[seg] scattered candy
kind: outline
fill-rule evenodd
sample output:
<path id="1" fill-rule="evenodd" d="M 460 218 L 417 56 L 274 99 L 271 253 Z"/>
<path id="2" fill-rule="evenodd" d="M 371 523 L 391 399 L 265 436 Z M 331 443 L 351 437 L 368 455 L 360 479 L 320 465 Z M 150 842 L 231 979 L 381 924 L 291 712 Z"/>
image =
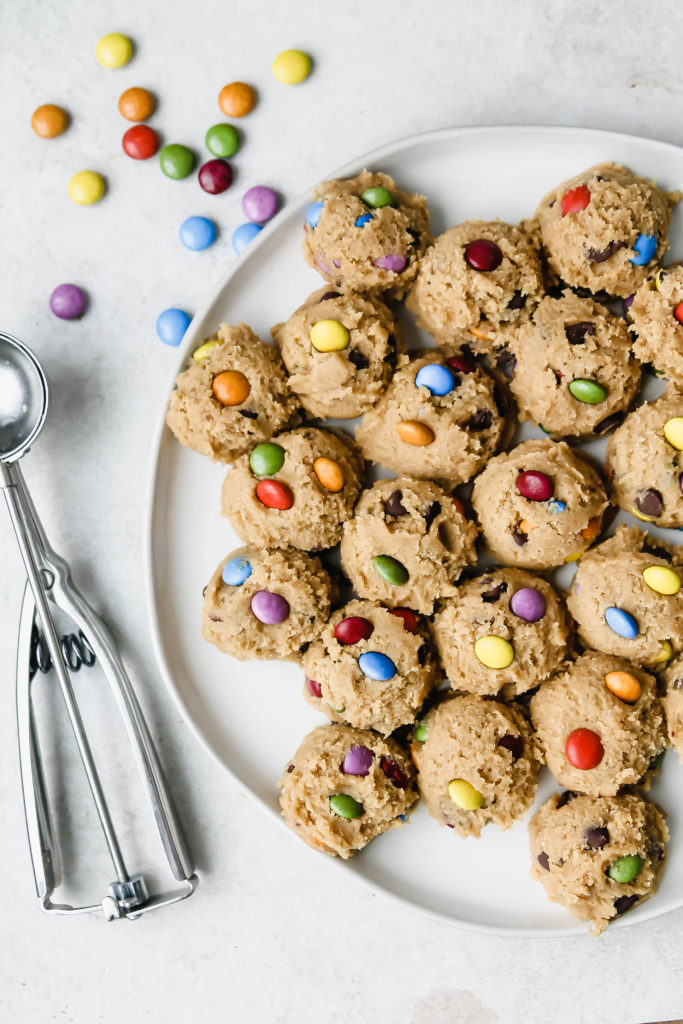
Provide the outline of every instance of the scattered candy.
<path id="1" fill-rule="evenodd" d="M 437 363 L 432 363 L 424 366 L 419 370 L 415 378 L 415 387 L 426 387 L 432 395 L 443 396 L 452 391 L 455 386 L 455 380 L 453 375 L 449 369 L 445 366 Z"/>
<path id="2" fill-rule="evenodd" d="M 215 157 L 222 158 L 229 158 L 235 155 L 240 146 L 240 137 L 236 128 L 232 125 L 225 123 L 218 123 L 209 128 L 205 135 L 205 144 L 207 148 Z"/>
<path id="3" fill-rule="evenodd" d="M 91 205 L 96 203 L 103 197 L 105 190 L 105 182 L 99 173 L 89 170 L 85 170 L 75 174 L 70 180 L 68 187 L 69 197 L 76 203 L 80 205 Z"/>
<path id="4" fill-rule="evenodd" d="M 681 324 L 683 324 L 683 301 L 674 308 L 674 312 L 673 314 L 676 320 Z"/>
<path id="5" fill-rule="evenodd" d="M 137 160 L 145 160 L 151 158 L 158 150 L 159 141 L 157 133 L 148 125 L 141 124 L 129 128 L 124 134 L 122 140 L 122 147 L 127 156 Z"/>
<path id="6" fill-rule="evenodd" d="M 287 510 L 292 507 L 294 501 L 292 492 L 287 485 L 275 480 L 261 480 L 256 488 L 256 495 L 260 502 L 269 508 L 279 510 Z"/>
<path id="7" fill-rule="evenodd" d="M 366 213 L 359 216 L 354 222 L 354 227 L 362 227 L 373 219 L 373 215 L 369 213 Z"/>
<path id="8" fill-rule="evenodd" d="M 419 622 L 419 618 L 412 610 L 405 608 L 397 608 L 393 609 L 390 609 L 390 613 L 402 619 L 404 627 L 409 633 L 414 634 L 418 632 Z"/>
<path id="9" fill-rule="evenodd" d="M 310 228 L 315 228 L 317 225 L 324 205 L 323 201 L 316 201 L 309 207 L 306 215 L 305 222 Z"/>
<path id="10" fill-rule="evenodd" d="M 552 514 L 560 514 L 566 511 L 567 507 L 566 503 L 558 500 L 553 500 L 548 503 L 548 511 Z"/>
<path id="11" fill-rule="evenodd" d="M 546 610 L 546 601 L 542 593 L 534 588 L 524 587 L 514 592 L 510 600 L 510 609 L 516 616 L 529 623 L 533 623 L 538 621 L 544 617 Z"/>
<path id="12" fill-rule="evenodd" d="M 118 110 L 124 118 L 133 122 L 142 122 L 151 116 L 155 108 L 155 99 L 149 91 L 140 87 L 132 87 L 122 93 L 118 102 Z"/>
<path id="13" fill-rule="evenodd" d="M 334 629 L 334 636 L 337 641 L 345 646 L 353 645 L 364 639 L 369 639 L 374 631 L 374 625 L 367 619 L 360 616 L 350 616 L 340 621 Z"/>
<path id="14" fill-rule="evenodd" d="M 657 248 L 657 240 L 654 236 L 647 234 L 640 234 L 637 238 L 634 244 L 633 248 L 637 255 L 631 258 L 630 261 L 634 266 L 645 266 L 654 258 Z"/>
<path id="15" fill-rule="evenodd" d="M 426 741 L 428 732 L 427 727 L 424 722 L 417 721 L 413 728 L 413 735 L 415 739 L 419 742 L 423 743 Z"/>
<path id="16" fill-rule="evenodd" d="M 471 358 L 463 356 L 451 356 L 446 361 L 448 366 L 460 373 L 467 374 L 477 371 L 477 364 L 475 360 Z"/>
<path id="17" fill-rule="evenodd" d="M 638 700 L 641 695 L 642 690 L 641 685 L 638 679 L 630 673 L 623 671 L 611 671 L 605 677 L 605 683 L 607 687 L 614 695 L 625 703 L 632 704 Z"/>
<path id="18" fill-rule="evenodd" d="M 494 242 L 484 239 L 477 239 L 467 244 L 465 248 L 465 260 L 472 269 L 482 272 L 491 272 L 499 267 L 502 261 L 503 255 L 498 245 Z"/>
<path id="19" fill-rule="evenodd" d="M 111 69 L 117 69 L 128 63 L 132 56 L 132 44 L 130 39 L 121 33 L 110 33 L 100 38 L 96 45 L 95 52 L 97 61 L 104 67 Z"/>
<path id="20" fill-rule="evenodd" d="M 514 650 L 512 644 L 498 636 L 489 635 L 479 638 L 474 645 L 475 656 L 485 666 L 492 669 L 502 669 L 507 667 L 514 661 Z"/>
<path id="21" fill-rule="evenodd" d="M 398 273 L 402 272 L 407 264 L 407 259 L 401 255 L 395 254 L 388 254 L 384 256 L 376 258 L 373 262 L 376 267 Z"/>
<path id="22" fill-rule="evenodd" d="M 376 186 L 368 189 L 363 192 L 360 197 L 365 204 L 375 209 L 395 205 L 395 200 L 393 194 L 390 190 L 383 187 Z"/>
<path id="23" fill-rule="evenodd" d="M 604 755 L 604 749 L 600 737 L 590 729 L 584 728 L 579 728 L 570 733 L 566 740 L 565 751 L 567 759 L 572 766 L 581 770 L 590 770 L 596 767 L 601 762 Z"/>
<path id="24" fill-rule="evenodd" d="M 236 556 L 228 561 L 224 567 L 222 573 L 222 579 L 225 584 L 232 586 L 240 586 L 252 575 L 252 568 L 248 559 L 242 556 Z"/>
<path id="25" fill-rule="evenodd" d="M 476 810 L 482 808 L 485 802 L 483 795 L 478 791 L 468 782 L 462 779 L 451 780 L 448 786 L 448 793 L 451 800 L 464 810 Z"/>
<path id="26" fill-rule="evenodd" d="M 677 450 L 683 450 L 683 417 L 673 417 L 666 421 L 663 428 L 664 437 L 671 446 Z"/>
<path id="27" fill-rule="evenodd" d="M 313 347 L 320 352 L 342 351 L 348 346 L 350 338 L 349 332 L 343 324 L 336 320 L 328 319 L 319 321 L 311 327 L 310 338 Z"/>
<path id="28" fill-rule="evenodd" d="M 349 820 L 359 819 L 364 813 L 364 809 L 363 804 L 346 794 L 335 794 L 329 798 L 330 809 L 339 816 Z"/>
<path id="29" fill-rule="evenodd" d="M 605 617 L 608 626 L 616 633 L 623 638 L 628 639 L 633 639 L 639 635 L 639 628 L 636 620 L 631 614 L 616 606 L 606 608 Z"/>
<path id="30" fill-rule="evenodd" d="M 284 449 L 279 444 L 272 442 L 264 442 L 255 446 L 250 455 L 249 460 L 250 469 L 253 474 L 260 477 L 273 476 L 281 470 L 284 464 L 286 454 Z"/>
<path id="31" fill-rule="evenodd" d="M 589 190 L 584 184 L 569 191 L 562 197 L 561 204 L 561 213 L 563 217 L 571 213 L 577 213 L 583 210 L 589 205 L 591 194 Z"/>
<path id="32" fill-rule="evenodd" d="M 280 595 L 266 590 L 259 590 L 252 596 L 250 606 L 253 614 L 259 621 L 266 625 L 277 625 L 286 620 L 290 611 L 290 606 L 286 599 Z"/>
<path id="33" fill-rule="evenodd" d="M 276 192 L 266 186 L 254 186 L 245 193 L 242 199 L 242 209 L 250 221 L 262 224 L 271 219 L 277 211 L 279 201 Z"/>
<path id="34" fill-rule="evenodd" d="M 180 344 L 191 322 L 191 318 L 188 313 L 177 308 L 168 308 L 159 315 L 156 322 L 156 328 L 157 334 L 161 341 L 167 345 L 175 347 Z"/>
<path id="35" fill-rule="evenodd" d="M 396 431 L 399 437 L 405 442 L 414 446 L 428 446 L 434 442 L 435 436 L 433 430 L 427 425 L 415 420 L 400 421 L 396 426 Z"/>
<path id="36" fill-rule="evenodd" d="M 233 177 L 233 173 L 231 165 L 226 161 L 222 159 L 213 159 L 203 164 L 200 169 L 198 175 L 199 183 L 203 190 L 210 194 L 220 194 L 227 190 L 232 183 Z"/>
<path id="37" fill-rule="evenodd" d="M 162 148 L 159 155 L 161 171 L 168 177 L 175 180 L 183 180 L 191 174 L 195 165 L 195 157 L 193 152 L 186 146 L 179 144 L 169 144 Z"/>
<path id="38" fill-rule="evenodd" d="M 216 236 L 216 226 L 210 219 L 199 216 L 192 216 L 183 221 L 179 230 L 179 237 L 182 244 L 187 248 L 193 251 L 203 251 L 214 243 Z"/>
<path id="39" fill-rule="evenodd" d="M 311 67 L 310 57 L 305 52 L 294 49 L 287 49 L 278 54 L 272 64 L 272 72 L 275 78 L 284 84 L 298 84 L 306 79 L 310 73 Z"/>
<path id="40" fill-rule="evenodd" d="M 579 401 L 588 404 L 599 404 L 606 400 L 607 394 L 607 388 L 592 379 L 573 379 L 568 385 L 569 392 Z"/>
<path id="41" fill-rule="evenodd" d="M 317 681 L 313 680 L 306 676 L 305 681 L 306 686 L 309 692 L 312 696 L 317 698 L 321 698 L 322 694 L 321 686 Z"/>
<path id="42" fill-rule="evenodd" d="M 517 476 L 516 483 L 518 491 L 524 498 L 534 501 L 546 501 L 553 497 L 554 486 L 552 479 L 545 474 L 538 471 L 531 470 L 522 472 Z"/>
<path id="43" fill-rule="evenodd" d="M 343 487 L 345 481 L 343 471 L 337 462 L 331 459 L 323 457 L 320 457 L 314 460 L 313 469 L 316 476 L 321 485 L 329 491 L 333 493 L 339 492 Z"/>
<path id="44" fill-rule="evenodd" d="M 253 108 L 255 104 L 255 92 L 248 84 L 241 82 L 234 82 L 228 84 L 221 89 L 218 99 L 218 104 L 221 110 L 228 116 L 237 118 L 247 115 Z"/>
<path id="45" fill-rule="evenodd" d="M 359 666 L 364 675 L 374 680 L 381 681 L 387 681 L 393 678 L 396 674 L 397 670 L 393 661 L 386 655 L 380 652 L 372 651 L 363 653 L 359 656 L 358 661 Z"/>
<path id="46" fill-rule="evenodd" d="M 656 660 L 657 663 L 663 663 L 669 660 L 673 653 L 673 649 L 672 644 L 667 640 L 661 641 L 661 650 Z"/>
<path id="47" fill-rule="evenodd" d="M 212 392 L 215 398 L 223 405 L 229 407 L 240 405 L 247 399 L 251 391 L 250 383 L 244 374 L 239 371 L 226 371 L 219 373 L 212 381 Z M 272 475 L 269 473 L 259 473 L 258 475 Z"/>
<path id="48" fill-rule="evenodd" d="M 626 884 L 633 882 L 637 877 L 642 869 L 644 862 L 643 858 L 637 854 L 632 854 L 620 857 L 609 866 L 607 870 L 608 876 L 613 880 L 619 883 Z"/>
<path id="49" fill-rule="evenodd" d="M 380 760 L 380 768 L 387 778 L 398 788 L 404 789 L 408 787 L 409 781 L 407 775 L 394 760 L 383 756 Z M 405 822 L 405 816 L 400 816 Z"/>
<path id="50" fill-rule="evenodd" d="M 209 357 L 210 353 L 221 343 L 215 340 L 211 340 L 202 344 L 193 354 L 193 358 L 196 362 L 200 362 L 204 359 Z"/>
<path id="51" fill-rule="evenodd" d="M 70 320 L 80 318 L 85 311 L 87 300 L 86 294 L 77 285 L 66 283 L 56 287 L 50 295 L 49 303 L 52 313 L 60 319 Z"/>
<path id="52" fill-rule="evenodd" d="M 253 238 L 262 231 L 262 226 L 251 223 L 246 223 L 236 228 L 232 235 L 231 242 L 234 250 L 236 254 L 240 254 Z"/>
<path id="53" fill-rule="evenodd" d="M 68 125 L 68 116 L 62 108 L 53 104 L 45 104 L 38 107 L 34 112 L 31 119 L 31 126 L 35 133 L 42 138 L 48 139 L 57 137 L 65 131 Z"/>
<path id="54" fill-rule="evenodd" d="M 346 774 L 361 776 L 368 776 L 374 757 L 374 752 L 364 745 L 354 745 L 345 753 L 341 766 L 341 771 Z"/>
<path id="55" fill-rule="evenodd" d="M 599 517 L 594 517 L 589 522 L 586 527 L 581 530 L 580 533 L 583 539 L 590 543 L 597 537 L 600 531 L 601 523 Z"/>
<path id="56" fill-rule="evenodd" d="M 681 580 L 678 574 L 672 569 L 664 566 L 656 565 L 646 567 L 642 574 L 645 582 L 649 588 L 659 594 L 667 596 L 673 596 L 677 594 L 681 586 Z"/>
<path id="57" fill-rule="evenodd" d="M 373 558 L 373 566 L 378 576 L 385 582 L 394 586 L 399 586 L 405 584 L 409 578 L 409 572 L 401 562 L 389 555 L 378 555 Z"/>

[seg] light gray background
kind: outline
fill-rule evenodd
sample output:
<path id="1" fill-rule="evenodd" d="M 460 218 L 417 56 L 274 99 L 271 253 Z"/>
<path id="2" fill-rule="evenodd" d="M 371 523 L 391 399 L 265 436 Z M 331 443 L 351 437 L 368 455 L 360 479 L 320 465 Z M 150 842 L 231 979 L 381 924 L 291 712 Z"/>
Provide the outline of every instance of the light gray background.
<path id="1" fill-rule="evenodd" d="M 485 938 L 433 923 L 375 897 L 338 873 L 311 873 L 311 858 L 290 836 L 272 825 L 195 743 L 158 681 L 148 636 L 142 573 L 143 523 L 152 432 L 177 356 L 155 339 L 155 316 L 169 304 L 194 310 L 232 255 L 228 238 L 242 219 L 239 197 L 251 184 L 271 184 L 289 198 L 355 155 L 397 137 L 452 124 L 546 123 L 596 126 L 683 143 L 680 3 L 673 1 L 608 3 L 483 0 L 468 2 L 217 2 L 33 2 L 4 1 L 0 72 L 2 277 L 0 281 L 0 326 L 31 344 L 49 372 L 53 398 L 47 430 L 25 464 L 26 475 L 55 545 L 72 561 L 78 581 L 116 627 L 158 737 L 197 856 L 203 884 L 192 901 L 137 923 L 106 924 L 98 918 L 47 919 L 34 906 L 20 799 L 12 689 L 23 572 L 6 515 L 0 515 L 0 673 L 6 697 L 0 721 L 0 804 L 3 827 L 3 882 L 0 888 L 0 1018 L 24 1022 L 163 1021 L 390 1021 L 394 1024 L 492 1024 L 498 1022 L 636 1024 L 679 1017 L 683 1008 L 682 912 L 601 937 L 549 941 Z M 239 125 L 245 135 L 234 188 L 222 197 L 205 196 L 194 180 L 176 184 L 162 177 L 156 161 L 138 165 L 121 154 L 117 98 L 128 85 L 147 85 L 161 99 L 153 123 L 167 141 L 183 141 L 200 151 L 205 129 L 221 118 L 215 99 L 222 85 L 239 78 L 259 90 L 259 107 Z M 51 316 L 46 303 L 54 285 L 70 279 L 88 288 L 92 304 L 83 322 L 64 323 Z M 291 89 L 273 80 L 269 65 L 277 52 L 291 45 L 311 52 L 316 68 L 307 83 Z M 102 33 L 119 30 L 131 35 L 138 49 L 130 66 L 112 73 L 98 67 L 92 49 Z M 110 193 L 96 208 L 75 208 L 65 193 L 70 174 L 90 166 L 107 176 Z M 73 113 L 73 125 L 60 140 L 39 141 L 28 127 L 32 110 L 42 102 L 60 102 Z M 185 216 L 205 213 L 222 228 L 218 245 L 195 255 L 180 247 L 176 229 Z M 94 678 L 86 703 L 102 721 L 104 696 Z M 79 790 L 73 790 L 76 822 L 87 813 Z M 125 752 L 114 743 L 113 767 L 126 765 Z M 95 831 L 77 841 L 97 844 Z"/>

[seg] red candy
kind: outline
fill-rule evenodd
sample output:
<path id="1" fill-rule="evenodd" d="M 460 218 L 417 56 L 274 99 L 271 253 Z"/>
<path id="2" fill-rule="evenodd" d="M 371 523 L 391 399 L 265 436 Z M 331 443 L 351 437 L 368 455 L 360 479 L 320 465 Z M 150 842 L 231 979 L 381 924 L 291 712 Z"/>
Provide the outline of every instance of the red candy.
<path id="1" fill-rule="evenodd" d="M 211 194 L 220 194 L 229 188 L 233 179 L 233 173 L 230 164 L 226 161 L 222 159 L 214 159 L 205 163 L 200 169 L 198 175 L 200 186 L 207 192 Z"/>
<path id="2" fill-rule="evenodd" d="M 546 475 L 540 472 L 534 470 L 522 472 L 518 475 L 516 482 L 517 489 L 521 495 L 529 500 L 538 501 L 544 501 L 548 500 L 552 497 L 554 489 L 553 481 Z"/>
<path id="3" fill-rule="evenodd" d="M 565 751 L 567 759 L 572 766 L 581 770 L 589 770 L 598 766 L 604 755 L 604 749 L 600 738 L 594 731 L 584 728 L 579 728 L 570 733 L 566 740 Z"/>
<path id="4" fill-rule="evenodd" d="M 313 697 L 317 698 L 321 698 L 322 694 L 321 688 L 320 684 L 316 681 L 306 676 L 305 678 L 306 686 L 309 692 Z"/>
<path id="5" fill-rule="evenodd" d="M 581 185 L 565 194 L 561 201 L 561 207 L 562 217 L 572 213 L 577 213 L 583 210 L 589 205 L 591 194 L 589 190 L 585 185 Z"/>
<path id="6" fill-rule="evenodd" d="M 466 374 L 475 372 L 477 368 L 476 362 L 471 358 L 463 356 L 454 356 L 447 359 L 446 362 L 448 366 L 457 371 Z"/>
<path id="7" fill-rule="evenodd" d="M 369 639 L 374 631 L 374 626 L 370 621 L 362 617 L 356 616 L 351 616 L 340 621 L 335 628 L 334 632 L 334 636 L 342 645 L 351 645 L 356 643 L 363 639 Z"/>
<path id="8" fill-rule="evenodd" d="M 392 783 L 400 789 L 407 789 L 409 781 L 406 775 L 396 762 L 383 756 L 380 761 L 380 767 L 383 772 Z"/>
<path id="9" fill-rule="evenodd" d="M 477 239 L 467 244 L 465 248 L 465 259 L 468 265 L 473 269 L 483 272 L 490 272 L 496 269 L 502 263 L 502 252 L 495 242 L 485 239 Z"/>
<path id="10" fill-rule="evenodd" d="M 137 160 L 147 160 L 157 152 L 159 142 L 157 134 L 152 128 L 146 125 L 137 125 L 128 129 L 124 134 L 122 140 L 122 147 L 125 153 L 130 157 Z"/>
<path id="11" fill-rule="evenodd" d="M 412 610 L 405 608 L 398 608 L 390 610 L 392 614 L 401 618 L 403 621 L 404 627 L 409 633 L 414 634 L 418 631 L 419 619 L 417 615 Z"/>
<path id="12" fill-rule="evenodd" d="M 281 510 L 285 510 L 290 509 L 294 501 L 292 492 L 287 485 L 275 480 L 268 479 L 260 481 L 256 488 L 256 494 L 259 500 L 264 505 L 269 508 Z"/>
<path id="13" fill-rule="evenodd" d="M 681 324 L 683 324 L 683 301 L 675 307 L 674 312 L 674 316 L 677 321 Z"/>

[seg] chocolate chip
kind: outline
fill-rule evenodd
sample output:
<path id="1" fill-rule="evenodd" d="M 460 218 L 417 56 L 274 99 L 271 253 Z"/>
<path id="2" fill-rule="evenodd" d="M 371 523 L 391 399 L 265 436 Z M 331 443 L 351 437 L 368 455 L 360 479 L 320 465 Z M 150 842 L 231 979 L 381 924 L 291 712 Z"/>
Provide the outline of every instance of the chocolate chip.
<path id="1" fill-rule="evenodd" d="M 550 871 L 549 857 L 546 852 L 543 852 L 538 855 L 537 859 L 539 863 L 546 871 Z"/>
<path id="2" fill-rule="evenodd" d="M 220 617 L 215 615 L 210 615 L 208 616 L 211 621 L 217 622 L 221 622 L 224 620 Z"/>
<path id="3" fill-rule="evenodd" d="M 424 516 L 427 532 L 437 515 L 438 516 L 441 511 L 441 505 L 437 500 L 428 506 L 424 513 Z"/>
<path id="4" fill-rule="evenodd" d="M 560 795 L 556 805 L 558 809 L 564 807 L 579 795 L 573 791 L 567 790 Z"/>
<path id="5" fill-rule="evenodd" d="M 610 837 L 607 828 L 595 826 L 587 829 L 585 833 L 585 838 L 588 849 L 597 850 L 603 849 L 609 842 Z"/>
<path id="6" fill-rule="evenodd" d="M 317 301 L 321 302 L 338 297 L 340 297 L 341 293 L 334 291 L 328 291 Z"/>
<path id="7" fill-rule="evenodd" d="M 524 751 L 524 742 L 522 736 L 514 736 L 510 734 L 507 734 L 498 741 L 498 745 L 510 751 L 514 760 L 520 759 Z"/>
<path id="8" fill-rule="evenodd" d="M 672 554 L 666 549 L 653 544 L 644 543 L 642 548 L 643 552 L 662 559 L 668 563 L 672 563 Z"/>
<path id="9" fill-rule="evenodd" d="M 348 358 L 356 367 L 359 370 L 366 369 L 369 365 L 369 361 L 359 350 L 353 349 L 348 354 Z"/>
<path id="10" fill-rule="evenodd" d="M 500 416 L 505 418 L 508 408 L 507 398 L 503 389 L 497 384 L 495 384 L 493 390 L 493 396 L 495 405 Z"/>
<path id="11" fill-rule="evenodd" d="M 514 293 L 512 298 L 507 305 L 507 309 L 516 310 L 523 308 L 526 304 L 527 296 L 523 294 L 520 290 L 516 290 Z"/>
<path id="12" fill-rule="evenodd" d="M 428 646 L 426 643 L 422 643 L 418 650 L 417 655 L 419 665 L 422 667 L 425 665 L 428 658 L 429 652 Z"/>
<path id="13" fill-rule="evenodd" d="M 240 409 L 239 412 L 243 417 L 251 419 L 257 419 L 259 414 L 250 410 L 246 410 Z"/>
<path id="14" fill-rule="evenodd" d="M 614 906 L 617 912 L 617 915 L 621 915 L 625 913 L 633 907 L 640 897 L 636 894 L 631 895 L 625 895 L 620 897 L 614 901 Z"/>
<path id="15" fill-rule="evenodd" d="M 521 547 L 525 546 L 528 542 L 528 536 L 517 528 L 518 527 L 513 527 L 512 532 L 513 538 L 516 544 Z"/>
<path id="16" fill-rule="evenodd" d="M 635 503 L 636 509 L 644 515 L 655 518 L 661 515 L 663 508 L 663 500 L 660 492 L 654 489 L 650 488 L 636 492 Z"/>
<path id="17" fill-rule="evenodd" d="M 291 773 L 295 769 L 295 765 L 294 764 L 290 764 L 287 768 L 287 773 Z"/>
<path id="18" fill-rule="evenodd" d="M 498 354 L 496 358 L 496 365 L 509 377 L 513 377 L 515 374 L 517 363 L 517 359 L 511 350 L 505 346 Z"/>
<path id="19" fill-rule="evenodd" d="M 594 432 L 599 435 L 605 433 L 618 426 L 621 422 L 623 420 L 624 414 L 620 412 L 616 412 L 600 421 L 594 428 Z"/>
<path id="20" fill-rule="evenodd" d="M 592 248 L 588 249 L 587 254 L 588 260 L 595 263 L 600 263 L 604 262 L 612 256 L 619 250 L 626 247 L 626 242 L 622 241 L 611 241 L 605 250 L 599 250 Z"/>
<path id="21" fill-rule="evenodd" d="M 385 501 L 383 506 L 385 515 L 390 515 L 396 517 L 407 514 L 407 510 L 402 503 L 402 491 L 398 489 L 393 491 Z"/>
<path id="22" fill-rule="evenodd" d="M 476 432 L 488 429 L 492 423 L 492 412 L 489 410 L 480 409 L 470 417 L 466 424 L 467 427 L 472 431 Z"/>
<path id="23" fill-rule="evenodd" d="M 503 593 L 507 591 L 508 587 L 507 582 L 503 581 L 495 587 L 485 592 L 481 596 L 482 600 L 487 603 L 494 603 L 500 598 Z"/>
<path id="24" fill-rule="evenodd" d="M 575 346 L 584 344 L 586 335 L 590 336 L 595 334 L 595 326 L 592 322 L 583 321 L 573 324 L 565 325 L 565 333 L 569 344 Z"/>

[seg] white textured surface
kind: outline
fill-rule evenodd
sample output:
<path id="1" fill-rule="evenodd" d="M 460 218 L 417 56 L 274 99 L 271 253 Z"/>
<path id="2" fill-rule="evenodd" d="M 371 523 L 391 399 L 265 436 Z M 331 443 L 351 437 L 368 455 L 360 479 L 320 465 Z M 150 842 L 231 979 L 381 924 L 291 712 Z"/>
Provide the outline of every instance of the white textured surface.
<path id="1" fill-rule="evenodd" d="M 0 1013 L 3 1019 L 23 1021 L 217 1021 L 391 1021 L 400 1024 L 486 1024 L 509 1022 L 636 1024 L 680 1017 L 683 995 L 680 951 L 681 913 L 602 937 L 549 941 L 491 939 L 467 934 L 419 918 L 373 897 L 339 873 L 312 875 L 309 853 L 270 824 L 193 742 L 158 681 L 149 644 L 141 581 L 142 521 L 149 457 L 148 440 L 175 355 L 155 340 L 154 320 L 167 304 L 193 309 L 231 255 L 228 236 L 242 219 L 238 198 L 250 184 L 269 183 L 289 197 L 355 154 L 410 132 L 457 123 L 556 123 L 594 125 L 681 142 L 680 105 L 683 91 L 675 0 L 650 4 L 647 19 L 638 0 L 618 5 L 556 2 L 403 3 L 222 3 L 148 5 L 94 2 L 7 4 L 4 12 L 0 96 L 3 250 L 0 325 L 34 347 L 51 380 L 53 404 L 45 433 L 24 469 L 55 545 L 71 560 L 78 580 L 124 638 L 124 653 L 138 680 L 196 852 L 203 885 L 190 902 L 135 924 L 107 925 L 99 919 L 47 920 L 34 907 L 20 801 L 12 694 L 15 634 L 24 576 L 6 515 L 0 518 L 0 672 L 6 700 L 0 726 L 4 880 L 1 897 Z M 223 197 L 204 196 L 195 181 L 168 182 L 155 166 L 128 162 L 119 149 L 125 124 L 116 111 L 117 96 L 129 85 L 147 85 L 161 98 L 153 123 L 168 141 L 184 141 L 200 150 L 205 129 L 221 117 L 214 100 L 221 85 L 238 78 L 259 88 L 260 105 L 242 125 L 246 144 L 235 160 L 237 185 Z M 49 292 L 65 279 L 83 284 L 92 295 L 91 309 L 81 323 L 58 322 L 46 310 Z M 307 84 L 289 89 L 272 80 L 269 61 L 286 45 L 310 50 L 316 67 Z M 130 33 L 138 48 L 133 64 L 115 73 L 99 69 L 91 55 L 98 36 L 113 29 Z M 204 254 L 188 253 L 177 241 L 177 224 L 193 212 L 214 216 L 223 230 L 219 244 Z M 65 104 L 75 117 L 70 131 L 57 141 L 38 141 L 27 126 L 34 106 L 49 101 Z M 78 209 L 65 196 L 69 176 L 87 166 L 105 173 L 111 192 L 98 207 Z"/>

